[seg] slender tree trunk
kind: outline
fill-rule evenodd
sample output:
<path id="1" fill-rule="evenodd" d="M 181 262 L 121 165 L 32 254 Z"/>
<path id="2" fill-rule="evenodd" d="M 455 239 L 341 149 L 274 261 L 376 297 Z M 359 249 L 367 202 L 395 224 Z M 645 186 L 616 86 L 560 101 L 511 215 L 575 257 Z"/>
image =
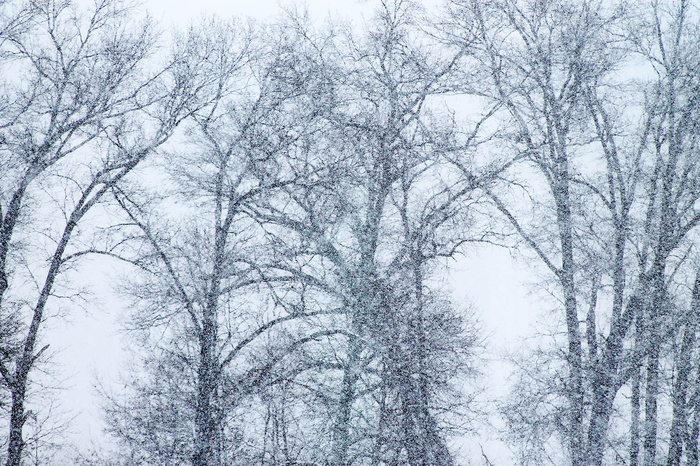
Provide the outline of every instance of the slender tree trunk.
<path id="1" fill-rule="evenodd" d="M 426 362 L 419 359 L 408 359 L 405 354 L 395 354 L 397 359 L 392 365 L 396 370 L 393 379 L 396 383 L 400 400 L 400 411 L 402 431 L 397 447 L 405 450 L 408 462 L 411 466 L 451 466 L 453 462 L 452 457 L 440 432 L 436 421 L 430 410 L 430 389 L 424 369 Z M 420 345 L 420 339 L 414 332 L 416 344 Z"/>
<path id="2" fill-rule="evenodd" d="M 657 421 L 657 399 L 659 392 L 659 364 L 660 348 L 655 344 L 650 350 L 648 356 L 646 370 L 646 386 L 644 404 L 644 437 L 643 442 L 644 462 L 644 466 L 656 466 L 656 451 L 658 424 Z"/>
<path id="3" fill-rule="evenodd" d="M 674 384 L 672 397 L 673 411 L 672 422 L 670 430 L 669 447 L 669 451 L 667 459 L 667 466 L 678 466 L 680 465 L 683 448 L 687 435 L 687 420 L 686 403 L 687 391 L 689 383 L 688 379 L 691 367 L 692 345 L 694 345 L 694 325 L 689 322 L 684 330 L 682 345 L 678 356 L 676 380 Z"/>
<path id="4" fill-rule="evenodd" d="M 20 381 L 15 388 L 12 389 L 12 399 L 10 425 L 10 432 L 8 450 L 8 454 L 6 466 L 20 466 L 21 462 L 22 454 L 25 443 L 23 437 L 22 430 L 27 418 L 24 407 L 26 387 L 26 381 Z"/>
<path id="5" fill-rule="evenodd" d="M 629 454 L 630 466 L 639 466 L 639 460 L 641 433 L 641 373 L 639 364 L 635 364 L 631 377 L 631 394 L 630 407 L 631 413 Z M 641 308 L 635 319 L 634 344 L 635 351 L 639 351 L 639 347 L 642 331 L 644 324 L 644 309 Z"/>
<path id="6" fill-rule="evenodd" d="M 30 182 L 35 178 L 37 171 L 35 167 L 31 167 L 22 179 L 18 188 L 13 194 L 12 198 L 7 207 L 7 209 L 3 216 L 0 210 L 0 306 L 2 306 L 4 295 L 9 285 L 9 277 L 7 271 L 7 257 L 10 250 L 10 244 L 12 239 L 15 226 L 20 215 L 23 198 Z"/>
<path id="7" fill-rule="evenodd" d="M 672 394 L 673 412 L 672 423 L 670 431 L 669 450 L 667 461 L 667 466 L 680 466 L 684 443 L 688 445 L 688 415 L 687 396 L 690 383 L 689 379 L 692 368 L 693 349 L 695 345 L 698 310 L 700 306 L 700 275 L 696 275 L 696 279 L 694 284 L 690 311 L 686 319 L 680 351 L 677 357 L 677 372 Z"/>
<path id="8" fill-rule="evenodd" d="M 568 292 L 565 301 L 565 305 L 567 309 L 566 317 L 569 343 L 568 354 L 569 378 L 569 384 L 568 388 L 570 404 L 569 442 L 572 459 L 572 466 L 581 466 L 585 464 L 583 433 L 584 405 L 584 398 L 582 378 L 582 351 L 576 309 L 575 297 L 573 292 Z"/>
<path id="9" fill-rule="evenodd" d="M 379 389 L 378 398 L 378 405 L 379 419 L 377 425 L 377 433 L 373 447 L 372 453 L 371 466 L 377 466 L 383 464 L 383 452 L 387 443 L 388 429 L 389 426 L 387 424 L 389 416 L 387 402 L 387 392 L 386 388 L 383 384 Z"/>
<path id="10" fill-rule="evenodd" d="M 677 233 L 677 226 L 680 222 L 680 218 L 677 214 L 678 207 L 677 202 L 678 190 L 683 188 L 677 186 L 678 178 L 677 170 L 681 155 L 684 153 L 682 140 L 684 132 L 678 130 L 677 124 L 683 124 L 683 119 L 678 105 L 676 88 L 679 77 L 670 62 L 665 62 L 667 77 L 664 92 L 665 110 L 664 115 L 666 128 L 662 137 L 656 141 L 657 173 L 660 179 L 652 181 L 660 184 L 660 199 L 658 213 L 658 236 L 654 245 L 654 257 L 651 271 L 652 285 L 652 299 L 648 319 L 649 329 L 648 336 L 652 339 L 647 361 L 645 405 L 644 466 L 655 466 L 658 424 L 657 419 L 657 400 L 659 393 L 659 361 L 662 342 L 659 335 L 662 312 L 666 300 L 665 279 L 665 265 Z M 678 19 L 682 25 L 686 3 L 681 1 Z M 680 46 L 681 26 L 676 32 L 675 52 Z M 667 153 L 665 158 L 662 154 L 662 147 L 667 143 Z M 657 38 L 663 42 L 662 37 Z"/>
<path id="11" fill-rule="evenodd" d="M 698 443 L 700 439 L 700 369 L 696 368 L 696 373 L 692 384 L 693 389 L 686 405 L 686 417 L 689 422 L 686 428 L 687 434 L 684 440 L 686 452 L 686 466 L 699 466 L 700 460 L 699 448 Z M 696 277 L 696 281 L 694 289 L 699 291 L 698 295 L 694 295 L 694 301 L 697 306 L 693 309 L 696 313 L 694 318 L 697 319 L 700 312 L 700 287 L 698 284 L 699 273 Z M 695 321 L 696 326 L 698 321 Z"/>
<path id="12" fill-rule="evenodd" d="M 347 365 L 344 370 L 341 386 L 340 399 L 338 405 L 335 423 L 333 430 L 332 465 L 347 466 L 350 464 L 348 455 L 351 441 L 351 434 L 350 430 L 352 415 L 352 408 L 355 400 L 356 386 L 359 377 L 360 367 L 359 369 L 361 344 L 354 336 L 349 342 L 349 349 Z"/>
<path id="13" fill-rule="evenodd" d="M 700 373 L 696 376 L 695 385 L 696 388 L 691 398 L 690 407 L 692 411 L 692 418 L 688 430 L 688 435 L 686 440 L 687 460 L 687 466 L 698 466 L 700 463 L 700 457 L 698 447 L 698 443 L 700 439 L 700 393 L 698 387 L 700 387 Z"/>
<path id="14" fill-rule="evenodd" d="M 60 269 L 62 263 L 65 250 L 75 227 L 85 211 L 75 209 L 64 229 L 61 239 L 54 252 L 42 289 L 34 309 L 31 322 L 29 326 L 22 351 L 17 360 L 15 372 L 11 389 L 12 395 L 10 430 L 8 450 L 7 466 L 19 466 L 24 445 L 22 430 L 26 421 L 25 402 L 29 374 L 40 355 L 48 346 L 35 353 L 39 334 L 39 329 L 44 317 L 44 311 Z"/>
<path id="15" fill-rule="evenodd" d="M 601 360 L 595 362 L 595 373 L 592 385 L 592 398 L 591 417 L 588 432 L 588 464 L 592 466 L 601 466 L 603 462 L 606 435 L 613 408 L 615 396 L 619 388 L 616 378 L 619 370 L 619 364 L 622 353 L 624 338 L 628 333 L 634 315 L 641 312 L 641 300 L 634 295 L 630 300 L 626 310 L 614 320 L 609 334 L 603 347 Z"/>
<path id="16" fill-rule="evenodd" d="M 583 466 L 585 462 L 585 447 L 583 431 L 584 407 L 583 369 L 582 365 L 583 353 L 578 317 L 574 271 L 575 266 L 573 236 L 573 220 L 571 211 L 567 161 L 565 154 L 559 154 L 557 179 L 553 188 L 557 209 L 557 219 L 562 257 L 562 265 L 559 275 L 559 279 L 563 289 L 568 343 L 568 351 L 567 358 L 569 373 L 567 391 L 569 399 L 569 447 L 571 455 L 572 466 Z"/>
<path id="17" fill-rule="evenodd" d="M 630 466 L 639 466 L 640 437 L 640 418 L 641 396 L 640 390 L 641 388 L 641 376 L 639 367 L 635 368 L 631 378 L 632 382 L 631 407 L 630 441 L 629 452 Z"/>

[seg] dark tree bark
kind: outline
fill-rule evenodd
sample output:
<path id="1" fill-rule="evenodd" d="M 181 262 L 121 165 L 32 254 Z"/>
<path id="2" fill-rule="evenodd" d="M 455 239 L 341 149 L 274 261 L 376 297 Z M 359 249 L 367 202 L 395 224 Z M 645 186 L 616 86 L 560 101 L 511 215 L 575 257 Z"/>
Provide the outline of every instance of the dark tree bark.
<path id="1" fill-rule="evenodd" d="M 691 442 L 691 435 L 689 428 L 688 394 L 691 383 L 691 372 L 693 368 L 692 356 L 696 340 L 697 322 L 700 315 L 700 275 L 696 275 L 692 293 L 691 306 L 684 324 L 681 346 L 676 358 L 676 378 L 673 386 L 672 399 L 673 412 L 669 440 L 669 450 L 667 460 L 667 466 L 680 466 L 684 446 L 689 446 Z"/>

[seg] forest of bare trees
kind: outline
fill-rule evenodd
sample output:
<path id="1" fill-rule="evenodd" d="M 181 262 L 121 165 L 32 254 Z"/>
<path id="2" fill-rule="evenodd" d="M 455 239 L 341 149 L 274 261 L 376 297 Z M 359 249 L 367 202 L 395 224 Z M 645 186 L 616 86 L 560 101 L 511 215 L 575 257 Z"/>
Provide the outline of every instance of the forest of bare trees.
<path id="1" fill-rule="evenodd" d="M 494 448 L 508 449 L 511 465 L 700 466 L 700 258 L 696 246 L 700 216 L 700 3 L 693 0 L 371 0 L 374 15 L 359 21 L 311 21 L 301 8 L 281 9 L 267 22 L 211 15 L 169 32 L 149 18 L 144 7 L 120 0 L 0 0 L 0 462 L 5 465 L 220 465 L 409 466 L 498 465 Z M 83 285 L 86 261 L 104 268 L 129 342 L 123 350 L 130 364 L 122 379 L 101 384 L 104 446 L 66 444 L 48 393 L 63 380 L 49 336 L 78 309 L 91 308 L 94 295 Z M 512 368 L 505 397 L 491 396 L 493 380 L 481 355 L 493 345 L 476 309 L 458 299 L 445 280 L 457 258 L 489 247 L 506 249 L 531 277 L 528 300 L 518 307 L 546 317 L 532 340 L 511 342 L 505 367 Z M 502 446 L 464 447 L 463 438 L 494 431 Z"/>

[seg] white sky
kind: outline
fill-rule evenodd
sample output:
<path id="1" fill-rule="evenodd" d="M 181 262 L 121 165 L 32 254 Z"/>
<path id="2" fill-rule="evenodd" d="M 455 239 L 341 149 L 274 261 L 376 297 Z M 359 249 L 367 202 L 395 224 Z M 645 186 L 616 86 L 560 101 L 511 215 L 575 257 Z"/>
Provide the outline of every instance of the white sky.
<path id="1" fill-rule="evenodd" d="M 162 25 L 167 27 L 168 23 L 179 24 L 186 24 L 191 20 L 195 20 L 204 15 L 215 14 L 224 18 L 232 16 L 262 19 L 273 17 L 283 9 L 296 6 L 307 7 L 310 17 L 315 20 L 324 19 L 330 15 L 340 18 L 362 19 L 363 14 L 371 13 L 376 4 L 369 0 L 309 0 L 302 2 L 271 0 L 190 0 L 145 0 L 144 5 Z"/>
<path id="2" fill-rule="evenodd" d="M 59 394 L 63 409 L 76 417 L 73 423 L 74 438 L 77 443 L 88 445 L 91 440 L 102 441 L 99 400 L 94 388 L 98 376 L 108 385 L 117 383 L 117 374 L 122 367 L 123 341 L 118 332 L 119 307 L 106 284 L 110 267 L 103 271 L 93 263 L 83 267 L 93 287 L 98 301 L 90 306 L 89 313 L 77 312 L 66 323 L 54 322 L 46 332 L 46 337 L 52 342 L 52 349 L 59 351 L 54 360 L 60 365 L 56 370 L 66 389 Z M 485 358 L 490 361 L 482 370 L 489 388 L 487 392 L 492 397 L 503 393 L 507 374 L 507 366 L 496 361 L 505 350 L 517 350 L 520 339 L 529 334 L 536 317 L 532 309 L 533 298 L 527 296 L 525 286 L 532 274 L 522 264 L 515 266 L 507 251 L 485 246 L 475 246 L 466 256 L 453 261 L 449 281 L 453 285 L 455 298 L 472 304 L 488 338 Z M 145 0 L 144 5 L 163 29 L 174 26 L 184 26 L 204 15 L 215 14 L 225 18 L 232 16 L 248 16 L 258 19 L 273 17 L 280 12 L 280 6 L 293 4 L 274 0 L 175 0 Z M 337 0 L 307 0 L 306 4 L 312 20 L 324 20 L 328 15 L 362 24 L 365 18 L 370 18 L 377 1 Z M 481 464 L 479 444 L 483 445 L 491 461 L 500 466 L 514 464 L 503 445 L 489 438 L 489 434 L 483 433 L 482 438 L 465 440 L 463 448 L 477 464 Z M 424 0 L 426 6 L 437 6 L 439 2 Z M 78 0 L 85 4 L 91 0 Z"/>

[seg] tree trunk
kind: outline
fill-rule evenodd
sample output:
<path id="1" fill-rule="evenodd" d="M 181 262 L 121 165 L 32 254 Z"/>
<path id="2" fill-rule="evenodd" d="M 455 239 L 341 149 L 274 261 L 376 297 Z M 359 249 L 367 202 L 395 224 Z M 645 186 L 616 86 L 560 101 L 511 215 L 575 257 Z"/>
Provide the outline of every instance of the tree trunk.
<path id="1" fill-rule="evenodd" d="M 22 453 L 25 445 L 23 438 L 22 431 L 27 418 L 24 407 L 26 386 L 26 381 L 19 381 L 12 390 L 12 400 L 10 424 L 10 431 L 8 449 L 8 454 L 6 466 L 21 466 Z"/>
<path id="2" fill-rule="evenodd" d="M 669 451 L 667 461 L 667 466 L 680 466 L 684 443 L 688 445 L 688 427 L 687 398 L 690 374 L 693 366 L 693 350 L 695 345 L 698 310 L 700 306 L 700 275 L 696 275 L 696 279 L 694 284 L 690 311 L 686 319 L 680 351 L 677 361 L 677 373 L 672 395 L 673 409 L 672 425 L 670 430 Z"/>
<path id="3" fill-rule="evenodd" d="M 415 315 L 409 317 L 407 336 L 409 340 L 406 346 L 415 348 L 412 364 L 413 372 L 408 371 L 404 373 L 409 376 L 404 378 L 404 387 L 409 390 L 404 392 L 404 402 L 408 402 L 413 409 L 412 415 L 417 428 L 413 431 L 414 436 L 405 438 L 410 458 L 414 458 L 411 464 L 426 466 L 453 466 L 453 460 L 445 442 L 440 433 L 436 420 L 430 411 L 431 399 L 431 389 L 427 373 L 430 366 L 428 346 L 429 345 L 425 321 L 425 301 L 423 293 L 424 282 L 423 273 L 423 257 L 419 248 L 414 248 L 411 255 L 412 259 L 413 284 L 415 296 Z M 405 233 L 407 238 L 411 236 L 408 227 Z"/>
<path id="4" fill-rule="evenodd" d="M 44 311 L 60 269 L 65 251 L 72 233 L 78 221 L 85 212 L 77 209 L 72 214 L 69 221 L 65 227 L 60 241 L 54 253 L 40 294 L 36 304 L 23 346 L 22 353 L 18 356 L 13 383 L 11 388 L 12 398 L 10 429 L 8 448 L 7 466 L 19 466 L 24 445 L 22 430 L 27 418 L 25 410 L 25 399 L 29 374 L 33 367 L 35 362 L 47 347 L 45 347 L 35 354 L 35 350 L 39 336 L 39 329 L 44 317 Z"/>
<path id="5" fill-rule="evenodd" d="M 633 316 L 641 311 L 641 300 L 633 295 L 625 311 L 614 319 L 610 332 L 603 348 L 601 360 L 592 362 L 595 366 L 595 374 L 592 382 L 592 398 L 591 417 L 588 432 L 588 464 L 592 466 L 601 466 L 603 462 L 607 429 L 612 413 L 615 396 L 619 388 L 617 377 L 620 359 L 622 354 L 624 340 L 630 329 Z"/>
<path id="6" fill-rule="evenodd" d="M 404 441 L 410 466 L 453 466 L 452 457 L 444 440 L 441 436 L 434 418 L 429 410 L 429 398 L 427 388 L 423 382 L 424 376 L 417 381 L 410 376 L 402 381 L 404 392 L 402 398 L 402 410 L 404 429 Z"/>
<path id="7" fill-rule="evenodd" d="M 569 447 L 573 466 L 584 466 L 585 460 L 583 427 L 584 411 L 584 396 L 582 366 L 583 352 L 579 325 L 574 274 L 575 263 L 574 258 L 573 229 L 573 222 L 571 210 L 568 175 L 568 162 L 565 154 L 560 154 L 557 169 L 557 179 L 553 188 L 557 210 L 557 219 L 562 259 L 562 264 L 559 276 L 560 283 L 563 289 L 568 343 L 568 350 L 567 359 L 569 370 L 567 392 L 569 400 Z"/>
<path id="8" fill-rule="evenodd" d="M 644 466 L 656 466 L 656 450 L 658 425 L 657 420 L 657 399 L 659 392 L 659 363 L 660 349 L 657 345 L 653 345 L 649 352 L 646 369 L 646 387 L 644 405 L 644 438 L 643 442 L 644 462 Z"/>
<path id="9" fill-rule="evenodd" d="M 661 343 L 661 327 L 662 308 L 665 303 L 664 276 L 665 260 L 666 254 L 663 253 L 663 243 L 657 250 L 652 273 L 652 298 L 649 306 L 647 326 L 644 333 L 648 339 L 647 343 L 649 347 L 647 353 L 644 408 L 644 437 L 643 442 L 644 466 L 656 466 L 656 456 L 658 429 L 658 412 L 659 378 Z"/>
<path id="10" fill-rule="evenodd" d="M 672 422 L 670 430 L 669 449 L 666 466 L 678 466 L 680 465 L 684 442 L 687 436 L 686 401 L 688 385 L 688 379 L 691 368 L 692 345 L 694 345 L 695 335 L 694 325 L 688 321 L 684 330 L 682 345 L 678 358 L 676 379 L 674 384 L 672 397 L 673 411 Z"/>
<path id="11" fill-rule="evenodd" d="M 195 449 L 193 456 L 193 466 L 216 466 L 221 464 L 220 449 L 221 451 L 219 413 L 217 400 L 218 376 L 218 368 L 216 351 L 217 331 L 216 321 L 213 315 L 208 315 L 203 318 L 200 339 L 200 356 L 197 385 L 197 400 L 195 422 L 196 426 Z"/>
<path id="12" fill-rule="evenodd" d="M 639 466 L 639 461 L 641 430 L 641 373 L 639 364 L 636 363 L 631 375 L 631 398 L 630 405 L 631 413 L 630 436 L 629 452 L 630 466 Z M 634 350 L 638 352 L 642 331 L 644 324 L 644 309 L 640 309 L 635 319 L 634 340 Z"/>
<path id="13" fill-rule="evenodd" d="M 698 466 L 700 462 L 700 457 L 698 449 L 698 442 L 700 438 L 700 393 L 698 387 L 700 387 L 700 372 L 695 381 L 695 386 L 696 388 L 691 398 L 690 407 L 692 410 L 692 420 L 688 429 L 688 435 L 686 439 L 687 461 L 687 466 Z"/>
<path id="14" fill-rule="evenodd" d="M 640 417 L 641 395 L 640 391 L 641 387 L 641 375 L 638 367 L 634 369 L 632 377 L 631 413 L 630 436 L 629 454 L 630 466 L 639 466 L 640 437 Z"/>
<path id="15" fill-rule="evenodd" d="M 335 424 L 333 430 L 332 464 L 339 466 L 349 466 L 349 461 L 348 454 L 350 446 L 352 409 L 355 399 L 356 386 L 359 376 L 359 363 L 361 346 L 356 338 L 351 338 L 349 342 L 349 350 L 348 361 L 343 374 L 343 378 L 341 384 L 341 390 Z"/>

